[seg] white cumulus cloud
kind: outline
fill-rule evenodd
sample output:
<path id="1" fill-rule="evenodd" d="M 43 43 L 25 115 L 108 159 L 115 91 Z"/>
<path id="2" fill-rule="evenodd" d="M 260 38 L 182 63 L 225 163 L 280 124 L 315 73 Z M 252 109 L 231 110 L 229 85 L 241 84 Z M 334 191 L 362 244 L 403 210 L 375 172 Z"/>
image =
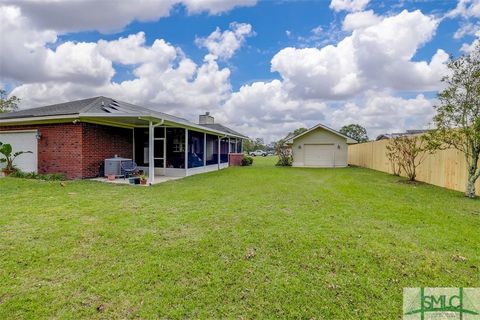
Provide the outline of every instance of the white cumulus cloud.
<path id="1" fill-rule="evenodd" d="M 330 4 L 330 8 L 337 12 L 340 11 L 351 11 L 349 12 L 359 11 L 363 10 L 368 4 L 370 0 L 332 0 Z"/>
<path id="2" fill-rule="evenodd" d="M 196 38 L 196 44 L 200 47 L 205 47 L 213 55 L 222 59 L 230 59 L 242 45 L 247 37 L 254 35 L 251 24 L 232 22 L 229 29 L 222 32 L 218 26 L 207 38 Z"/>
<path id="3" fill-rule="evenodd" d="M 330 45 L 320 48 L 284 48 L 272 58 L 272 71 L 279 72 L 284 81 L 286 87 L 294 96 L 306 99 L 318 99 L 335 100 L 348 98 L 368 89 L 388 89 L 422 91 L 427 90 L 434 90 L 439 87 L 441 78 L 445 71 L 444 62 L 448 59 L 448 55 L 442 50 L 438 50 L 431 61 L 411 61 L 415 54 L 420 47 L 431 39 L 435 32 L 438 24 L 434 18 L 425 15 L 419 11 L 409 12 L 405 10 L 397 15 L 383 18 L 377 23 L 365 28 L 356 29 L 336 45 Z"/>

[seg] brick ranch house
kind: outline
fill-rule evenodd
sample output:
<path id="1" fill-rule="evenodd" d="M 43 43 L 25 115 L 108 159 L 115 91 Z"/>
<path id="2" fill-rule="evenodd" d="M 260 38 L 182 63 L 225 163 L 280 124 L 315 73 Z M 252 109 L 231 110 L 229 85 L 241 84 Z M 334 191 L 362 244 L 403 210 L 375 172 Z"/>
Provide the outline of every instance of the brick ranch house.
<path id="1" fill-rule="evenodd" d="M 154 181 L 155 175 L 176 176 L 184 176 L 221 169 L 229 165 L 229 156 L 243 151 L 243 140 L 249 138 L 216 122 L 208 113 L 199 116 L 199 123 L 194 123 L 184 119 L 106 97 L 101 96 L 91 98 L 13 112 L 0 114 L 0 142 L 12 144 L 14 151 L 32 151 L 32 154 L 25 154 L 18 157 L 17 165 L 21 171 L 43 173 L 64 173 L 69 179 L 79 179 L 97 177 L 101 171 L 101 166 L 105 159 L 116 156 L 132 159 L 148 174 L 150 184 Z"/>

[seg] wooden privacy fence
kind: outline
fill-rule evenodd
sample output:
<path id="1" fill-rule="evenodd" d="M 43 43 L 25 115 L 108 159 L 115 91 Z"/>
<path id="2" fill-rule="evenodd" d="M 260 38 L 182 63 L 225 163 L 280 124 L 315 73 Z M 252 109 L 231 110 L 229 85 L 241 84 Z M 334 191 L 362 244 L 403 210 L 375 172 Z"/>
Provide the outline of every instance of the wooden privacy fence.
<path id="1" fill-rule="evenodd" d="M 425 159 L 421 165 L 417 168 L 417 180 L 446 188 L 464 192 L 467 181 L 467 166 L 464 154 L 454 149 L 436 151 L 434 154 L 427 154 Z M 352 165 L 364 167 L 393 174 L 391 163 L 386 156 L 386 147 L 389 140 L 375 141 L 352 145 L 348 146 L 348 163 Z M 476 189 L 477 195 L 480 195 L 480 178 L 476 184 Z"/>

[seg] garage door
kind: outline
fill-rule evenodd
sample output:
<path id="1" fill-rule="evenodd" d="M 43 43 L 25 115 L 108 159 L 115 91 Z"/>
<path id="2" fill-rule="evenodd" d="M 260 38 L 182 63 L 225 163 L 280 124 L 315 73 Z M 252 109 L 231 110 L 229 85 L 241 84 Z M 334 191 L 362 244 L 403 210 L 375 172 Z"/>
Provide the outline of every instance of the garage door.
<path id="1" fill-rule="evenodd" d="M 28 172 L 37 172 L 37 144 L 36 131 L 29 131 L 27 132 L 0 132 L 0 142 L 7 143 L 12 145 L 13 152 L 24 151 L 31 151 L 33 154 L 23 154 L 17 157 L 14 163 L 21 171 Z"/>
<path id="2" fill-rule="evenodd" d="M 304 147 L 304 163 L 306 166 L 327 167 L 334 167 L 334 151 L 335 153 L 334 145 L 318 144 L 305 144 Z"/>

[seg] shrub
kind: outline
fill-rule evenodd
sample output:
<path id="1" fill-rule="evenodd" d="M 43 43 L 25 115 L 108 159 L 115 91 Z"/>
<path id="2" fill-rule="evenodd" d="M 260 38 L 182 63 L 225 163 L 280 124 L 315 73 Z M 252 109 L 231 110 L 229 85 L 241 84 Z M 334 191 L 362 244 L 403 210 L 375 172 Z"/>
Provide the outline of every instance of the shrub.
<path id="1" fill-rule="evenodd" d="M 292 166 L 293 160 L 293 159 L 290 146 L 288 146 L 284 140 L 279 140 L 275 145 L 275 152 L 278 156 L 278 160 L 276 164 L 276 166 Z"/>
<path id="2" fill-rule="evenodd" d="M 9 175 L 12 177 L 28 179 L 42 180 L 49 181 L 62 181 L 66 180 L 66 178 L 65 174 L 61 173 L 42 174 L 38 174 L 33 172 L 23 172 L 19 170 L 18 170 Z"/>
<path id="3" fill-rule="evenodd" d="M 400 136 L 389 140 L 387 147 L 387 158 L 391 161 L 394 174 L 399 175 L 401 170 L 404 172 L 410 181 L 415 181 L 417 168 L 425 159 L 427 152 L 433 152 L 427 144 L 424 136 L 414 137 L 404 136 Z"/>
<path id="4" fill-rule="evenodd" d="M 244 166 L 251 166 L 253 163 L 253 158 L 249 156 L 244 156 L 242 159 L 241 165 Z"/>

